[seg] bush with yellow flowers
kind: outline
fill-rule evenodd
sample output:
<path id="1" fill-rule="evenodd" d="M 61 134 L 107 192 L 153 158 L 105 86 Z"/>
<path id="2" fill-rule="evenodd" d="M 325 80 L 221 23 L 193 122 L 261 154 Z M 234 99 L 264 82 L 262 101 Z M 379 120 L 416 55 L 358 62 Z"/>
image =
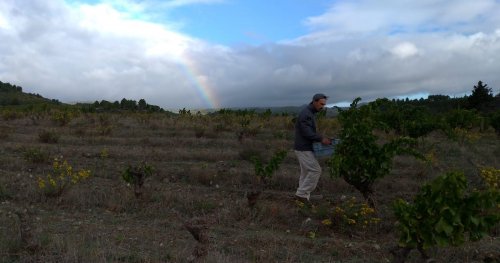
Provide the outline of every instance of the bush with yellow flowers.
<path id="1" fill-rule="evenodd" d="M 71 186 L 76 184 L 88 178 L 91 174 L 90 170 L 85 170 L 83 169 L 76 172 L 72 170 L 73 168 L 66 160 L 62 159 L 55 158 L 52 166 L 52 170 L 43 176 L 38 176 L 38 187 L 46 197 L 57 197 L 61 196 L 63 192 L 70 188 Z"/>
<path id="2" fill-rule="evenodd" d="M 60 126 L 64 126 L 70 122 L 74 117 L 75 113 L 72 112 L 68 110 L 58 110 L 53 112 L 52 111 L 51 118 L 52 122 Z"/>
<path id="3" fill-rule="evenodd" d="M 361 228 L 365 229 L 370 226 L 375 225 L 380 222 L 380 218 L 376 217 L 375 210 L 371 207 L 365 202 L 358 202 L 354 196 L 350 198 L 344 198 L 340 204 L 333 206 L 333 210 L 330 214 L 330 219 L 324 220 L 323 224 L 328 225 L 329 222 L 332 226 L 336 226 L 342 229 L 347 228 Z"/>
<path id="4" fill-rule="evenodd" d="M 337 229 L 341 231 L 359 229 L 366 229 L 371 226 L 377 225 L 380 221 L 380 218 L 376 217 L 376 213 L 374 209 L 369 206 L 366 202 L 357 201 L 355 197 L 347 198 L 348 197 L 343 197 L 340 203 L 336 204 L 328 203 L 317 205 L 306 204 L 300 201 L 296 201 L 300 213 L 319 219 L 321 221 L 321 225 Z"/>
<path id="5" fill-rule="evenodd" d="M 483 179 L 487 185 L 490 189 L 500 190 L 500 169 L 497 169 L 493 167 L 485 167 L 480 169 L 480 174 Z"/>

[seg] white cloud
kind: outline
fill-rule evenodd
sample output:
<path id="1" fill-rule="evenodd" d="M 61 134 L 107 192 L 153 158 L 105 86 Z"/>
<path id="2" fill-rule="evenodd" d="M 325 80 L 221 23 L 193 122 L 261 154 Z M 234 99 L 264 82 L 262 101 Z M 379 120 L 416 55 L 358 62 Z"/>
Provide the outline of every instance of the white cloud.
<path id="1" fill-rule="evenodd" d="M 171 0 L 169 1 L 165 1 L 163 2 L 165 6 L 177 7 L 180 6 L 198 4 L 208 4 L 221 3 L 226 1 L 224 0 Z"/>
<path id="2" fill-rule="evenodd" d="M 128 42 L 143 42 L 138 45 L 143 45 L 144 51 L 148 56 L 163 56 L 178 60 L 182 53 L 187 49 L 189 45 L 196 45 L 195 41 L 188 37 L 170 30 L 159 24 L 139 20 L 131 19 L 111 6 L 106 4 L 92 5 L 82 5 L 79 9 L 80 17 L 79 25 L 82 29 L 90 31 L 96 34 L 111 38 L 122 39 Z"/>
<path id="3" fill-rule="evenodd" d="M 400 43 L 393 48 L 391 49 L 391 53 L 392 53 L 396 56 L 403 59 L 414 56 L 418 54 L 418 50 L 416 46 L 412 43 L 408 42 L 402 42 L 404 43 Z"/>
<path id="4" fill-rule="evenodd" d="M 2 16 L 0 16 L 0 28 L 3 30 L 8 30 L 10 26 L 6 18 Z"/>

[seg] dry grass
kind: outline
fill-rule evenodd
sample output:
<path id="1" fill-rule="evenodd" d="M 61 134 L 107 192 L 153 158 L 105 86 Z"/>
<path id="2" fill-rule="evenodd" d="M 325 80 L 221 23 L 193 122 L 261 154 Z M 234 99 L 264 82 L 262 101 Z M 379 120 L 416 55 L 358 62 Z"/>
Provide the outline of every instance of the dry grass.
<path id="1" fill-rule="evenodd" d="M 294 262 L 387 262 L 391 260 L 390 248 L 398 244 L 390 204 L 397 198 L 411 198 L 423 183 L 450 169 L 463 169 L 471 183 L 479 183 L 477 167 L 481 165 L 499 167 L 500 141 L 494 134 L 486 134 L 474 142 L 455 143 L 436 133 L 425 139 L 419 147 L 424 151 L 434 151 L 435 161 L 427 164 L 402 156 L 395 158 L 393 172 L 376 184 L 375 197 L 378 202 L 380 224 L 364 230 L 328 227 L 321 224 L 321 216 L 303 213 L 291 198 L 297 184 L 298 165 L 292 150 L 293 127 L 289 116 L 260 120 L 262 126 L 257 133 L 240 141 L 237 136 L 238 120 L 205 117 L 177 118 L 163 115 L 81 114 L 63 126 L 54 124 L 48 116 L 39 116 L 35 122 L 29 116 L 2 120 L 0 131 L 0 262 Z M 62 155 L 75 169 L 91 169 L 92 177 L 73 186 L 56 199 L 43 196 L 38 188 L 37 177 L 50 172 L 52 159 Z M 246 197 L 254 182 L 253 165 L 248 159 L 252 152 L 258 152 L 266 159 L 277 149 L 289 149 L 289 154 L 267 185 L 255 207 L 248 208 Z M 449 248 L 430 251 L 431 256 L 442 262 L 471 262 L 499 256 L 494 248 L 500 245 L 497 232 L 492 237 L 457 248 Z M 344 196 L 362 198 L 355 190 L 340 179 L 331 179 L 323 162 L 324 171 L 317 191 L 327 197 L 318 207 L 339 204 Z M 136 199 L 132 189 L 120 177 L 128 165 L 135 165 L 144 160 L 154 167 L 153 175 L 145 180 L 143 197 Z M 195 240 L 185 227 L 195 222 L 208 238 L 203 242 Z M 50 131 L 61 137 L 55 142 L 47 143 L 39 140 L 39 131 Z M 338 127 L 336 122 L 323 122 L 324 126 L 336 132 Z M 419 255 L 412 252 L 408 262 L 419 262 Z"/>

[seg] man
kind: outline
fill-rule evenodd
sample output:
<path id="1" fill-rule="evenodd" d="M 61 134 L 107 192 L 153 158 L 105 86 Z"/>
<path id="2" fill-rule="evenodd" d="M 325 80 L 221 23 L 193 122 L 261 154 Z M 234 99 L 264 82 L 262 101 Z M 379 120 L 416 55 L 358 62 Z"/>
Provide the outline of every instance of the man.
<path id="1" fill-rule="evenodd" d="M 317 132 L 316 127 L 315 114 L 324 108 L 328 97 L 323 94 L 315 94 L 312 99 L 311 103 L 300 112 L 295 123 L 295 136 L 294 149 L 300 165 L 301 172 L 300 174 L 299 185 L 295 194 L 296 199 L 307 202 L 311 200 L 318 200 L 323 197 L 320 195 L 311 195 L 311 193 L 316 187 L 322 171 L 319 163 L 314 155 L 312 146 L 313 142 L 320 142 L 326 145 L 332 144 L 329 138 L 324 138 L 319 134 Z"/>

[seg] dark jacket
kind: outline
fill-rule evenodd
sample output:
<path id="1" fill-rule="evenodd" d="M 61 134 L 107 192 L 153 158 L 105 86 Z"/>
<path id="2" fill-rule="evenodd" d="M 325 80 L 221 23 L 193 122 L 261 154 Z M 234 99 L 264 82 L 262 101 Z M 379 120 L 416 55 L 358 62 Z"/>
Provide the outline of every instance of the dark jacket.
<path id="1" fill-rule="evenodd" d="M 312 104 L 308 104 L 299 114 L 296 120 L 295 125 L 295 136 L 294 149 L 300 151 L 313 151 L 312 144 L 314 142 L 320 142 L 323 137 L 316 132 L 316 123 L 314 115 L 318 112 Z"/>

